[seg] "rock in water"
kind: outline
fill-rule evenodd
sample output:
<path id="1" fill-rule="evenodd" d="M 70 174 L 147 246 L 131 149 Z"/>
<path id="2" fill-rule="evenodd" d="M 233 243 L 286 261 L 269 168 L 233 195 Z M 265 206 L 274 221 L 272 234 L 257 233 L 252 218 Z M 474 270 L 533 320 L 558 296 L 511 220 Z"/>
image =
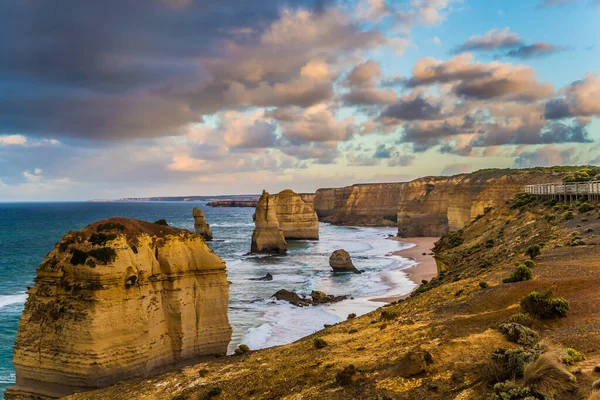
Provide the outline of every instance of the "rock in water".
<path id="1" fill-rule="evenodd" d="M 209 224 L 206 223 L 206 219 L 204 214 L 201 209 L 197 208 L 193 208 L 194 225 L 195 231 L 205 239 L 205 240 L 209 241 L 213 238 L 211 229 Z"/>
<path id="2" fill-rule="evenodd" d="M 273 275 L 271 273 L 267 273 L 264 277 L 256 278 L 250 278 L 250 280 L 257 281 L 272 281 L 273 279 Z"/>
<path id="3" fill-rule="evenodd" d="M 154 224 L 166 226 L 169 226 L 168 221 L 167 223 L 166 219 L 160 219 L 156 221 L 155 220 Z"/>
<path id="4" fill-rule="evenodd" d="M 317 215 L 312 206 L 304 202 L 301 196 L 289 189 L 281 192 L 275 195 L 275 207 L 279 225 L 282 230 L 286 240 L 319 240 L 319 224 Z"/>
<path id="5" fill-rule="evenodd" d="M 275 198 L 267 192 L 263 191 L 256 208 L 255 217 L 255 228 L 252 236 L 251 253 L 273 253 L 284 254 L 287 250 L 287 243 L 280 227 L 275 208 Z"/>
<path id="6" fill-rule="evenodd" d="M 340 249 L 333 252 L 329 259 L 329 263 L 332 268 L 334 272 L 350 272 L 358 274 L 362 273 L 353 265 L 353 264 L 348 252 L 342 249 Z"/>
<path id="7" fill-rule="evenodd" d="M 54 398 L 110 385 L 123 379 L 146 376 L 160 369 L 190 362 L 200 356 L 211 354 L 225 354 L 232 332 L 228 319 L 229 288 L 224 263 L 206 244 L 200 236 L 185 230 L 124 218 L 111 218 L 94 223 L 80 231 L 67 233 L 38 267 L 34 286 L 28 292 L 14 347 L 14 363 L 16 371 L 16 385 L 8 389 L 5 395 L 7 399 Z"/>

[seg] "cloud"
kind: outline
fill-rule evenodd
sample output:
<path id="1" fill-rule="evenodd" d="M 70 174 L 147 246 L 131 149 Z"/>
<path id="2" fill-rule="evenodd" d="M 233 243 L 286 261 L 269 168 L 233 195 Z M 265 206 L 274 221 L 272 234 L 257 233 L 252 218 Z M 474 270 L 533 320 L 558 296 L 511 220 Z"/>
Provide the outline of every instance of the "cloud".
<path id="1" fill-rule="evenodd" d="M 520 46 L 515 49 L 508 52 L 507 56 L 521 59 L 525 59 L 536 58 L 544 56 L 553 54 L 562 50 L 560 47 L 544 42 L 539 42 L 529 45 L 524 45 Z"/>
<path id="2" fill-rule="evenodd" d="M 468 38 L 465 43 L 454 50 L 455 53 L 459 53 L 477 50 L 490 51 L 490 50 L 512 48 L 522 44 L 522 39 L 518 34 L 511 32 L 509 26 L 501 29 L 496 28 L 492 29 L 482 36 L 475 35 Z"/>
<path id="3" fill-rule="evenodd" d="M 544 7 L 548 7 L 557 6 L 561 5 L 572 4 L 576 2 L 576 0 L 542 0 L 541 6 Z"/>
<path id="4" fill-rule="evenodd" d="M 49 139 L 33 140 L 22 135 L 0 135 L 0 146 L 21 146 L 25 147 L 42 146 L 50 145 L 52 146 L 56 145 L 60 145 L 60 141 L 53 139 Z"/>
<path id="5" fill-rule="evenodd" d="M 381 144 L 377 146 L 377 147 L 374 154 L 373 153 L 373 158 L 378 159 L 388 159 L 392 157 L 393 147 L 388 148 L 385 144 Z"/>
<path id="6" fill-rule="evenodd" d="M 373 60 L 369 60 L 354 67 L 350 72 L 346 78 L 345 83 L 349 86 L 350 90 L 342 96 L 343 101 L 348 105 L 369 105 L 388 104 L 393 103 L 396 99 L 396 93 L 391 90 L 385 90 L 377 88 L 377 80 L 382 74 L 379 64 Z"/>
<path id="7" fill-rule="evenodd" d="M 431 103 L 426 99 L 419 95 L 413 99 L 404 99 L 394 104 L 387 107 L 381 114 L 380 119 L 388 122 L 400 120 L 408 121 L 417 120 L 436 120 L 444 118 L 441 105 L 440 103 Z"/>
<path id="8" fill-rule="evenodd" d="M 569 117 L 583 117 L 600 116 L 600 78 L 600 74 L 588 73 L 583 79 L 571 83 L 561 90 L 562 97 L 550 100 L 545 104 L 545 118 L 550 119 L 559 119 Z"/>
<path id="9" fill-rule="evenodd" d="M 440 46 L 444 45 L 443 44 L 440 38 L 436 36 L 434 36 L 431 41 L 434 44 Z"/>
<path id="10" fill-rule="evenodd" d="M 541 166 L 550 166 L 575 164 L 577 160 L 577 150 L 573 147 L 563 149 L 551 144 L 536 149 L 529 152 L 523 152 L 518 155 L 513 165 L 513 168 L 527 168 Z"/>

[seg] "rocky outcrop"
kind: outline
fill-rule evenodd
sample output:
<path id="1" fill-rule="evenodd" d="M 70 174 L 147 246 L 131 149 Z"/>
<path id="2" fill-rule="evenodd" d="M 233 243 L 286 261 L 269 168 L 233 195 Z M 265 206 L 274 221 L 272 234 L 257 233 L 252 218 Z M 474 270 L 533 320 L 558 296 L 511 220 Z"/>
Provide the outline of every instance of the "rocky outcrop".
<path id="1" fill-rule="evenodd" d="M 14 363 L 16 371 L 16 385 L 8 389 L 5 398 L 54 398 L 109 385 L 124 379 L 149 375 L 158 370 L 191 362 L 200 356 L 225 353 L 231 337 L 231 329 L 227 316 L 229 291 L 224 262 L 209 248 L 201 237 L 186 230 L 124 218 L 112 218 L 94 223 L 80 231 L 67 233 L 37 269 L 35 284 L 29 291 L 14 347 Z"/>
<path id="2" fill-rule="evenodd" d="M 241 201 L 231 200 L 227 200 L 225 201 L 215 201 L 209 202 L 208 201 L 207 206 L 214 207 L 256 207 L 258 201 Z"/>
<path id="3" fill-rule="evenodd" d="M 257 281 L 272 281 L 273 279 L 273 275 L 271 273 L 267 273 L 264 277 L 256 278 L 250 278 L 250 280 Z"/>
<path id="4" fill-rule="evenodd" d="M 287 244 L 283 232 L 280 227 L 276 211 L 275 198 L 264 190 L 256 207 L 255 216 L 255 228 L 252 236 L 251 253 L 273 253 L 284 254 L 287 250 Z"/>
<path id="5" fill-rule="evenodd" d="M 204 214 L 200 208 L 194 208 L 193 211 L 194 224 L 195 232 L 202 236 L 205 240 L 210 241 L 213 237 L 212 232 L 210 226 L 207 222 Z"/>
<path id="6" fill-rule="evenodd" d="M 310 297 L 302 297 L 295 292 L 281 289 L 272 296 L 274 298 L 278 300 L 286 301 L 293 305 L 300 307 L 312 305 L 326 304 L 330 303 L 337 302 L 347 299 L 349 297 L 344 295 L 340 296 L 328 295 L 321 291 L 312 291 Z"/>
<path id="7" fill-rule="evenodd" d="M 317 215 L 313 208 L 302 200 L 301 196 L 289 189 L 280 192 L 274 196 L 275 202 L 275 209 L 280 227 L 286 240 L 319 240 L 319 223 Z"/>
<path id="8" fill-rule="evenodd" d="M 406 183 L 384 183 L 380 184 L 359 184 L 337 189 L 318 189 L 314 201 L 314 207 L 320 219 L 338 225 L 383 226 L 396 226 L 396 218 L 399 200 Z"/>
<path id="9" fill-rule="evenodd" d="M 349 272 L 359 274 L 361 273 L 354 265 L 348 252 L 342 249 L 338 249 L 333 252 L 330 257 L 329 263 L 334 272 L 343 272 L 341 273 Z"/>
<path id="10" fill-rule="evenodd" d="M 418 179 L 408 183 L 400 198 L 398 205 L 398 235 L 403 237 L 424 236 L 442 236 L 448 232 L 461 229 L 467 225 L 476 217 L 483 214 L 488 207 L 494 207 L 503 204 L 517 193 L 522 191 L 525 185 L 542 182 L 550 183 L 560 181 L 563 174 L 532 170 L 490 169 L 467 174 L 462 174 L 450 177 L 427 177 Z"/>

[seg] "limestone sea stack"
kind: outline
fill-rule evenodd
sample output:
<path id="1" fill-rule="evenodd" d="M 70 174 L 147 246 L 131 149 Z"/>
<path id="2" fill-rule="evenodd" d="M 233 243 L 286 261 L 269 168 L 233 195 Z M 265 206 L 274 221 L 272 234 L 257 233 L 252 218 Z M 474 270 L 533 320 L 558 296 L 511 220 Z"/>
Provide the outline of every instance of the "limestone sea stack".
<path id="1" fill-rule="evenodd" d="M 360 274 L 361 272 L 354 266 L 350 256 L 348 252 L 342 249 L 340 249 L 333 252 L 330 257 L 329 263 L 332 268 L 334 272 L 350 272 Z"/>
<path id="2" fill-rule="evenodd" d="M 264 190 L 258 202 L 254 216 L 255 222 L 255 228 L 252 236 L 251 253 L 271 253 L 284 254 L 287 250 L 287 244 L 283 232 L 280 228 L 275 206 L 275 198 Z"/>
<path id="3" fill-rule="evenodd" d="M 305 202 L 300 195 L 289 189 L 281 192 L 275 195 L 275 207 L 279 225 L 282 230 L 286 240 L 319 240 L 319 223 L 317 215 L 313 207 Z"/>
<path id="4" fill-rule="evenodd" d="M 205 215 L 202 210 L 198 208 L 193 208 L 194 227 L 196 232 L 197 233 L 202 236 L 205 240 L 209 241 L 213 239 L 212 232 L 210 226 L 206 221 Z"/>
<path id="5" fill-rule="evenodd" d="M 80 231 L 67 233 L 38 267 L 34 286 L 28 292 L 14 347 L 14 363 L 16 371 L 16 384 L 5 392 L 6 399 L 49 399 L 110 385 L 120 380 L 148 375 L 162 369 L 191 362 L 203 355 L 225 354 L 232 332 L 228 319 L 229 288 L 224 263 L 207 245 L 199 235 L 182 229 L 125 218 L 110 218 L 92 224 Z"/>

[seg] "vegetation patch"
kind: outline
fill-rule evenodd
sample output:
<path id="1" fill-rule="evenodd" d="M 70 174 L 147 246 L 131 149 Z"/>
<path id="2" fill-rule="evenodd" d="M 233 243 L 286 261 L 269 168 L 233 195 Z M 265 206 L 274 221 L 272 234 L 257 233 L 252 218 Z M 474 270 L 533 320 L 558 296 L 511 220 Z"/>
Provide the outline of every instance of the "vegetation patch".
<path id="1" fill-rule="evenodd" d="M 520 264 L 513 272 L 509 277 L 503 279 L 503 283 L 511 283 L 525 281 L 532 279 L 533 274 L 530 268 L 526 267 L 524 264 Z"/>
<path id="2" fill-rule="evenodd" d="M 533 330 L 527 327 L 517 323 L 510 323 L 506 324 L 499 325 L 499 330 L 506 336 L 509 341 L 525 346 L 532 346 L 536 344 L 540 339 L 539 335 Z"/>
<path id="3" fill-rule="evenodd" d="M 525 366 L 530 362 L 538 358 L 539 352 L 534 349 L 528 350 L 520 347 L 518 348 L 508 350 L 500 348 L 494 352 L 490 361 L 487 366 L 486 370 L 488 374 L 488 379 L 493 383 L 500 382 L 523 377 Z"/>
<path id="4" fill-rule="evenodd" d="M 574 218 L 574 214 L 573 211 L 569 210 L 567 211 L 566 211 L 562 214 L 562 218 L 565 220 L 570 220 Z"/>
<path id="5" fill-rule="evenodd" d="M 116 234 L 94 233 L 89 237 L 89 242 L 93 245 L 103 245 L 107 242 L 113 240 L 117 238 Z"/>
<path id="6" fill-rule="evenodd" d="M 313 339 L 313 343 L 315 348 L 320 349 L 324 348 L 328 346 L 328 344 L 324 339 L 320 337 L 317 337 Z"/>
<path id="7" fill-rule="evenodd" d="M 525 252 L 526 255 L 530 257 L 532 260 L 541 254 L 541 246 L 537 244 L 533 244 L 528 247 L 527 248 Z"/>
<path id="8" fill-rule="evenodd" d="M 577 363 L 585 360 L 585 356 L 580 352 L 572 348 L 569 348 L 565 349 L 565 355 L 562 360 L 562 362 L 566 365 L 571 366 Z"/>
<path id="9" fill-rule="evenodd" d="M 111 262 L 114 262 L 116 258 L 116 252 L 113 248 L 109 247 L 102 247 L 104 248 L 94 249 L 87 252 L 88 256 L 92 257 L 106 265 Z"/>
<path id="10" fill-rule="evenodd" d="M 385 310 L 383 311 L 382 311 L 380 316 L 380 320 L 392 320 L 397 319 L 399 315 L 397 311 L 391 310 Z"/>
<path id="11" fill-rule="evenodd" d="M 116 230 L 121 231 L 121 232 L 125 230 L 125 226 L 119 223 L 104 223 L 106 224 L 102 224 L 98 225 L 96 231 L 99 232 Z"/>
<path id="12" fill-rule="evenodd" d="M 353 364 L 351 364 L 336 374 L 336 382 L 341 386 L 347 386 L 352 384 L 354 375 L 357 373 L 357 370 Z"/>
<path id="13" fill-rule="evenodd" d="M 511 206 L 512 209 L 521 209 L 530 204 L 534 202 L 537 199 L 532 195 L 528 193 L 522 192 L 516 194 L 515 198 L 512 203 Z"/>
<path id="14" fill-rule="evenodd" d="M 77 249 L 73 249 L 72 256 L 70 262 L 73 265 L 83 265 L 86 261 L 88 257 L 88 253 Z"/>
<path id="15" fill-rule="evenodd" d="M 528 326 L 532 325 L 534 321 L 532 317 L 528 314 L 524 313 L 518 313 L 510 316 L 508 320 L 509 323 L 516 323 L 524 326 Z"/>
<path id="16" fill-rule="evenodd" d="M 236 350 L 234 352 L 235 355 L 241 355 L 246 354 L 251 352 L 250 348 L 246 345 L 244 344 L 240 344 Z"/>
<path id="17" fill-rule="evenodd" d="M 563 298 L 553 298 L 551 291 L 546 292 L 532 292 L 523 298 L 520 303 L 521 309 L 525 312 L 532 315 L 537 318 L 544 319 L 548 319 L 565 317 L 569 310 L 569 302 Z"/>

